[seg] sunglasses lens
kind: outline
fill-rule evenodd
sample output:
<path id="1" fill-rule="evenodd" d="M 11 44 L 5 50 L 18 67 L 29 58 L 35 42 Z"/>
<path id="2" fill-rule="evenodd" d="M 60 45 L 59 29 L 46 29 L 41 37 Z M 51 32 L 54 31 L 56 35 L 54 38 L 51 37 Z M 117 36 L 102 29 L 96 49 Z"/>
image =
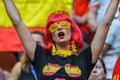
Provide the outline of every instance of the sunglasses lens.
<path id="1" fill-rule="evenodd" d="M 63 27 L 61 28 L 68 29 L 70 28 L 70 22 L 66 21 L 62 21 L 61 23 L 60 21 L 60 25 Z"/>
<path id="2" fill-rule="evenodd" d="M 58 30 L 58 26 L 55 22 L 54 24 L 51 24 L 49 28 L 50 33 L 51 32 L 54 32 Z"/>
<path id="3" fill-rule="evenodd" d="M 60 21 L 59 23 L 57 22 L 50 25 L 49 30 L 50 32 L 54 32 L 58 30 L 58 26 L 60 26 L 65 29 L 69 29 L 70 27 L 70 22 L 68 21 Z"/>

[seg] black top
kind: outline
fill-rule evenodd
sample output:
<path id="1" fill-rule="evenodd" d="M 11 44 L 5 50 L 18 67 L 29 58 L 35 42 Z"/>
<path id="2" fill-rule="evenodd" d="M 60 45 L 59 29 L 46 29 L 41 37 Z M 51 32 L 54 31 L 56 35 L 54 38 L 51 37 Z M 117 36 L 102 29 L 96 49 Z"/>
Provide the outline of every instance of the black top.
<path id="1" fill-rule="evenodd" d="M 80 53 L 79 54 L 78 56 L 72 55 L 74 56 L 66 57 L 56 56 L 52 56 L 50 53 L 46 52 L 43 48 L 38 45 L 36 47 L 35 55 L 34 59 L 32 63 L 34 67 L 37 74 L 38 80 L 87 80 L 91 71 L 94 66 L 95 65 L 91 63 L 92 60 L 91 49 L 92 48 L 88 47 Z"/>

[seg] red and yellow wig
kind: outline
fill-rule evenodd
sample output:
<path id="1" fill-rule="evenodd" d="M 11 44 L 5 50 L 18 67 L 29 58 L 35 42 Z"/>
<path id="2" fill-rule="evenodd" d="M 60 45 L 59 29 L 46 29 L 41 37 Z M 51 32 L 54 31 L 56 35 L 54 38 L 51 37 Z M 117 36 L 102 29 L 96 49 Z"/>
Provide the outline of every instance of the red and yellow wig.
<path id="1" fill-rule="evenodd" d="M 73 20 L 70 18 L 69 14 L 63 11 L 59 11 L 52 13 L 49 17 L 47 21 L 47 22 L 45 30 L 45 38 L 46 44 L 47 48 L 46 46 L 47 51 L 51 52 L 52 48 L 52 42 L 53 44 L 52 39 L 49 29 L 49 26 L 54 23 L 57 22 L 65 20 L 63 21 L 68 21 L 72 24 L 71 25 L 72 30 L 71 28 L 72 32 L 72 37 L 70 42 L 74 41 L 75 44 L 77 49 L 80 49 L 83 45 L 82 34 L 80 30 Z"/>

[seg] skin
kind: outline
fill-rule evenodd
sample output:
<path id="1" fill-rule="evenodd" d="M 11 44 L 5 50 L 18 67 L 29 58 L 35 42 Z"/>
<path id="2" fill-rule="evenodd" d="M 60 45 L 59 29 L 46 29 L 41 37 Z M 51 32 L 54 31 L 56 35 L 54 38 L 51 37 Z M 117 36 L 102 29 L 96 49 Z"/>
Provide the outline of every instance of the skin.
<path id="1" fill-rule="evenodd" d="M 11 72 L 9 80 L 19 80 L 19 79 L 21 72 L 21 64 L 22 66 L 21 62 L 17 62 L 14 66 Z M 34 33 L 35 34 L 32 34 L 33 39 L 39 44 L 37 45 L 41 45 L 43 48 L 45 45 L 44 40 L 42 35 Z"/>
<path id="2" fill-rule="evenodd" d="M 8 15 L 12 22 L 19 36 L 19 37 L 21 40 L 25 49 L 27 52 L 27 54 L 30 58 L 32 61 L 34 58 L 35 50 L 36 46 L 36 42 L 33 39 L 29 31 L 26 27 L 24 23 L 23 23 L 20 15 L 17 8 L 16 7 L 12 0 L 3 0 L 5 7 L 6 10 Z M 100 25 L 99 26 L 99 27 L 96 32 L 95 36 L 91 44 L 92 58 L 92 63 L 95 63 L 98 59 L 99 55 L 104 43 L 106 36 L 112 21 L 114 16 L 117 9 L 118 4 L 119 0 L 111 0 L 110 5 L 107 10 L 105 15 Z M 59 46 L 59 49 L 65 49 L 63 50 L 65 50 L 69 48 L 70 50 L 69 44 L 68 46 L 66 42 L 68 41 L 64 42 L 58 42 L 56 43 L 54 40 L 56 47 L 57 45 L 57 50 Z M 63 48 L 63 43 L 64 45 L 65 45 L 64 48 Z M 70 36 L 72 35 L 66 34 Z M 60 43 L 61 43 L 62 43 L 61 45 Z"/>
<path id="3" fill-rule="evenodd" d="M 82 16 L 79 16 L 75 15 L 73 16 L 74 20 L 78 23 L 76 24 L 85 24 L 87 21 L 87 13 Z"/>
<path id="4" fill-rule="evenodd" d="M 66 49 L 70 49 L 70 45 L 67 44 L 66 42 L 67 42 L 71 39 L 71 28 L 67 29 L 64 29 L 60 26 L 58 26 L 58 30 L 52 33 L 51 33 L 53 41 L 54 41 L 57 49 L 58 50 Z M 65 38 L 61 38 L 57 35 L 61 32 L 65 34 L 64 37 Z M 66 34 L 70 34 L 69 36 Z"/>
<path id="5" fill-rule="evenodd" d="M 96 22 L 97 9 L 97 7 L 93 7 L 95 8 L 91 8 L 89 11 L 87 16 L 88 20 L 88 24 L 90 28 L 91 32 L 96 32 L 97 28 L 98 28 L 98 24 Z"/>
<path id="6" fill-rule="evenodd" d="M 93 27 L 93 31 L 94 30 L 96 29 L 97 31 L 98 25 L 96 21 L 97 11 L 99 7 L 94 7 L 90 9 L 89 12 L 88 17 L 89 21 L 88 19 L 88 25 L 91 27 Z M 100 53 L 100 57 L 102 58 L 102 57 L 106 51 L 110 48 L 111 45 L 104 43 L 104 45 Z M 95 29 L 95 27 L 96 27 L 96 28 Z M 103 73 L 104 75 L 104 72 Z M 91 29 L 92 29 L 92 28 L 91 28 Z"/>
<path id="7" fill-rule="evenodd" d="M 103 66 L 100 60 L 98 60 L 95 66 L 92 71 L 90 76 L 88 80 L 104 80 L 105 76 L 105 72 L 103 68 Z"/>

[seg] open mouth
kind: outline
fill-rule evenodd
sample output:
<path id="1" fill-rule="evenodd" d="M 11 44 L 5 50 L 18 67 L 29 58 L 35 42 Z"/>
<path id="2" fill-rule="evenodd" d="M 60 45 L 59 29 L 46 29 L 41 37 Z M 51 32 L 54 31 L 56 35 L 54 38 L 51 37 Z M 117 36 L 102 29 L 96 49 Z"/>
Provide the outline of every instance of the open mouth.
<path id="1" fill-rule="evenodd" d="M 59 32 L 58 35 L 59 38 L 62 39 L 64 38 L 65 33 L 63 32 Z"/>

